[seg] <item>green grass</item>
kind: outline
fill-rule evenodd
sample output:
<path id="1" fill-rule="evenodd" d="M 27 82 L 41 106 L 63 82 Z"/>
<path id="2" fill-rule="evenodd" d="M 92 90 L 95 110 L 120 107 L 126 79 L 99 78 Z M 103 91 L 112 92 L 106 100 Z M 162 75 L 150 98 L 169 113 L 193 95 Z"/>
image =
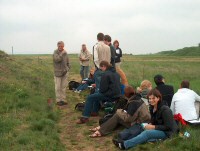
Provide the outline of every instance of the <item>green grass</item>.
<path id="1" fill-rule="evenodd" d="M 51 109 L 47 105 L 47 98 L 54 98 L 53 64 L 52 63 L 52 55 L 42 55 L 38 57 L 37 55 L 16 55 L 18 56 L 2 57 L 0 55 L 0 150 L 74 150 L 117 150 L 112 143 L 112 137 L 116 135 L 117 131 L 116 131 L 105 137 L 94 139 L 87 137 L 90 133 L 88 129 L 98 125 L 98 118 L 92 118 L 88 124 L 82 125 L 77 125 L 76 121 L 81 114 L 81 112 L 75 111 L 74 108 L 75 104 L 84 100 L 85 100 L 89 92 L 87 91 L 80 94 L 77 94 L 67 90 L 67 98 L 70 105 L 66 108 L 58 108 L 54 105 Z M 191 81 L 191 88 L 200 94 L 200 76 L 199 67 L 200 59 L 199 57 L 161 56 L 140 56 L 124 55 L 121 67 L 125 72 L 128 78 L 129 83 L 134 86 L 139 86 L 141 81 L 144 79 L 149 79 L 153 84 L 153 76 L 158 73 L 162 74 L 166 79 L 166 83 L 173 85 L 176 91 L 177 91 L 182 80 L 187 79 Z M 183 133 L 186 129 L 191 135 L 191 137 L 187 139 L 178 136 L 168 140 L 154 144 L 148 144 L 140 145 L 133 150 L 139 151 L 140 150 L 148 151 L 159 150 L 168 151 L 191 150 L 195 151 L 200 150 L 200 146 L 199 142 L 200 138 L 200 128 L 195 126 L 182 129 Z M 71 65 L 72 67 L 70 71 L 69 80 L 80 81 L 79 70 L 79 63 L 77 59 L 77 55 L 70 55 Z"/>

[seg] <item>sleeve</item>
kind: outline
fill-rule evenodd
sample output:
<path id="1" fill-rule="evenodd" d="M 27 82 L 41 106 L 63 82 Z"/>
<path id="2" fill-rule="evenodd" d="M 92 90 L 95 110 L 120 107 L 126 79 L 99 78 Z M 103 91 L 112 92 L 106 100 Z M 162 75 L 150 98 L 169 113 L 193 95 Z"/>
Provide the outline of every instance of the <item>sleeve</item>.
<path id="1" fill-rule="evenodd" d="M 195 95 L 195 101 L 199 101 L 200 103 L 200 96 L 196 93 L 194 91 Z"/>
<path id="2" fill-rule="evenodd" d="M 173 119 L 174 121 L 173 117 L 172 112 L 169 108 L 165 109 L 164 109 L 162 113 L 162 117 L 164 124 L 162 125 L 155 125 L 155 130 L 159 130 L 164 131 L 172 130 L 173 128 L 173 121 L 174 123 Z"/>
<path id="3" fill-rule="evenodd" d="M 61 62 L 62 60 L 62 54 L 57 54 L 59 53 L 54 52 L 53 57 L 54 62 Z"/>
<path id="4" fill-rule="evenodd" d="M 93 51 L 94 63 L 97 67 L 98 69 L 99 67 L 99 60 L 98 53 L 97 46 L 96 44 L 93 48 Z"/>
<path id="5" fill-rule="evenodd" d="M 87 53 L 86 60 L 89 60 L 90 58 L 90 52 L 88 50 Z"/>
<path id="6" fill-rule="evenodd" d="M 172 99 L 172 100 L 170 108 L 172 112 L 173 116 L 175 113 L 175 94 Z"/>

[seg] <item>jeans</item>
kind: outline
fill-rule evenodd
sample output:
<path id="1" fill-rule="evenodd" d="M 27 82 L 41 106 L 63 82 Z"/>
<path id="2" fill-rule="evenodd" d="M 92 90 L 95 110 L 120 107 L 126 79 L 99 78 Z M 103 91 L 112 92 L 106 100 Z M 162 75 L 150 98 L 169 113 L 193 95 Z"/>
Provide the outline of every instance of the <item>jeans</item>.
<path id="1" fill-rule="evenodd" d="M 81 66 L 80 70 L 80 74 L 82 79 L 88 78 L 89 70 L 89 66 Z"/>
<path id="2" fill-rule="evenodd" d="M 151 140 L 166 139 L 167 137 L 167 136 L 163 131 L 157 130 L 146 130 L 144 131 L 135 137 L 131 139 L 124 141 L 124 145 L 126 149 L 133 147 L 134 147 L 139 144 L 141 144 L 147 142 Z"/>
<path id="3" fill-rule="evenodd" d="M 82 84 L 75 90 L 80 91 L 81 90 L 82 91 L 88 88 L 89 85 L 86 83 L 84 84 Z"/>
<path id="4" fill-rule="evenodd" d="M 87 97 L 87 98 L 84 109 L 83 113 L 83 117 L 88 118 L 89 118 L 91 113 L 97 113 L 99 111 L 100 107 L 100 102 L 101 102 L 108 99 L 108 98 L 103 95 L 104 94 L 99 93 L 95 93 L 90 95 Z"/>
<path id="5" fill-rule="evenodd" d="M 124 130 L 118 134 L 118 138 L 121 140 L 125 140 L 123 141 L 131 139 L 135 137 L 144 131 L 143 126 L 142 128 L 141 124 L 135 124 L 129 128 Z"/>

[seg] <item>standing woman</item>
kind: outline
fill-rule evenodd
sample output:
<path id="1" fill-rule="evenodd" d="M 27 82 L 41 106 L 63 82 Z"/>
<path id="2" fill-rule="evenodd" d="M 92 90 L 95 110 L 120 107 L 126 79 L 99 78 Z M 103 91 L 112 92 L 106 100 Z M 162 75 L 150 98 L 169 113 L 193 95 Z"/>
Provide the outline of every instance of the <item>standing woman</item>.
<path id="1" fill-rule="evenodd" d="M 178 127 L 174 119 L 173 118 L 172 112 L 169 107 L 163 104 L 161 93 L 156 89 L 152 89 L 148 94 L 147 99 L 148 97 L 149 102 L 152 107 L 150 111 L 151 115 L 151 123 L 148 124 L 144 126 L 144 130 L 139 134 L 132 138 L 124 141 L 114 139 L 113 142 L 115 145 L 121 149 L 126 149 L 137 146 L 139 144 L 141 144 L 150 141 L 155 141 L 161 139 L 163 140 L 171 137 L 178 132 Z"/>
<path id="2" fill-rule="evenodd" d="M 124 85 L 128 85 L 128 81 L 126 76 L 122 69 L 120 67 L 121 63 L 122 51 L 120 47 L 119 49 L 119 44 L 118 40 L 115 40 L 113 43 L 114 46 L 116 50 L 115 59 L 115 64 L 116 70 L 120 76 L 121 78 L 121 83 Z"/>
<path id="3" fill-rule="evenodd" d="M 80 73 L 82 80 L 86 78 L 88 78 L 89 70 L 90 55 L 89 50 L 88 52 L 87 48 L 85 44 L 82 44 L 82 47 L 79 57 L 81 67 L 80 69 Z"/>

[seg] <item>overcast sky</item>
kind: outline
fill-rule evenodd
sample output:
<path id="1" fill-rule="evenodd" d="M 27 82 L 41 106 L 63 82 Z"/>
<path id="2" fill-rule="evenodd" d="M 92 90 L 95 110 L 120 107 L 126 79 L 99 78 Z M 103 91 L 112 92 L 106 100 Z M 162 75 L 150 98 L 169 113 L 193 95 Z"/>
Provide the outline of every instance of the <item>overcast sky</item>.
<path id="1" fill-rule="evenodd" d="M 173 50 L 189 46 L 196 46 L 200 41 L 200 0 L 0 0 L 0 49 L 4 50 L 8 53 L 11 53 L 11 47 L 14 46 L 14 53 L 33 54 L 40 53 L 51 54 L 56 47 L 57 41 L 62 40 L 65 42 L 65 47 L 69 53 L 79 53 L 82 44 L 85 43 L 90 51 L 92 51 L 92 47 L 96 42 L 96 36 L 98 32 L 102 32 L 111 36 L 113 40 L 118 39 L 121 47 L 124 53 L 142 54 L 147 53 L 152 53 L 164 50 Z"/>

